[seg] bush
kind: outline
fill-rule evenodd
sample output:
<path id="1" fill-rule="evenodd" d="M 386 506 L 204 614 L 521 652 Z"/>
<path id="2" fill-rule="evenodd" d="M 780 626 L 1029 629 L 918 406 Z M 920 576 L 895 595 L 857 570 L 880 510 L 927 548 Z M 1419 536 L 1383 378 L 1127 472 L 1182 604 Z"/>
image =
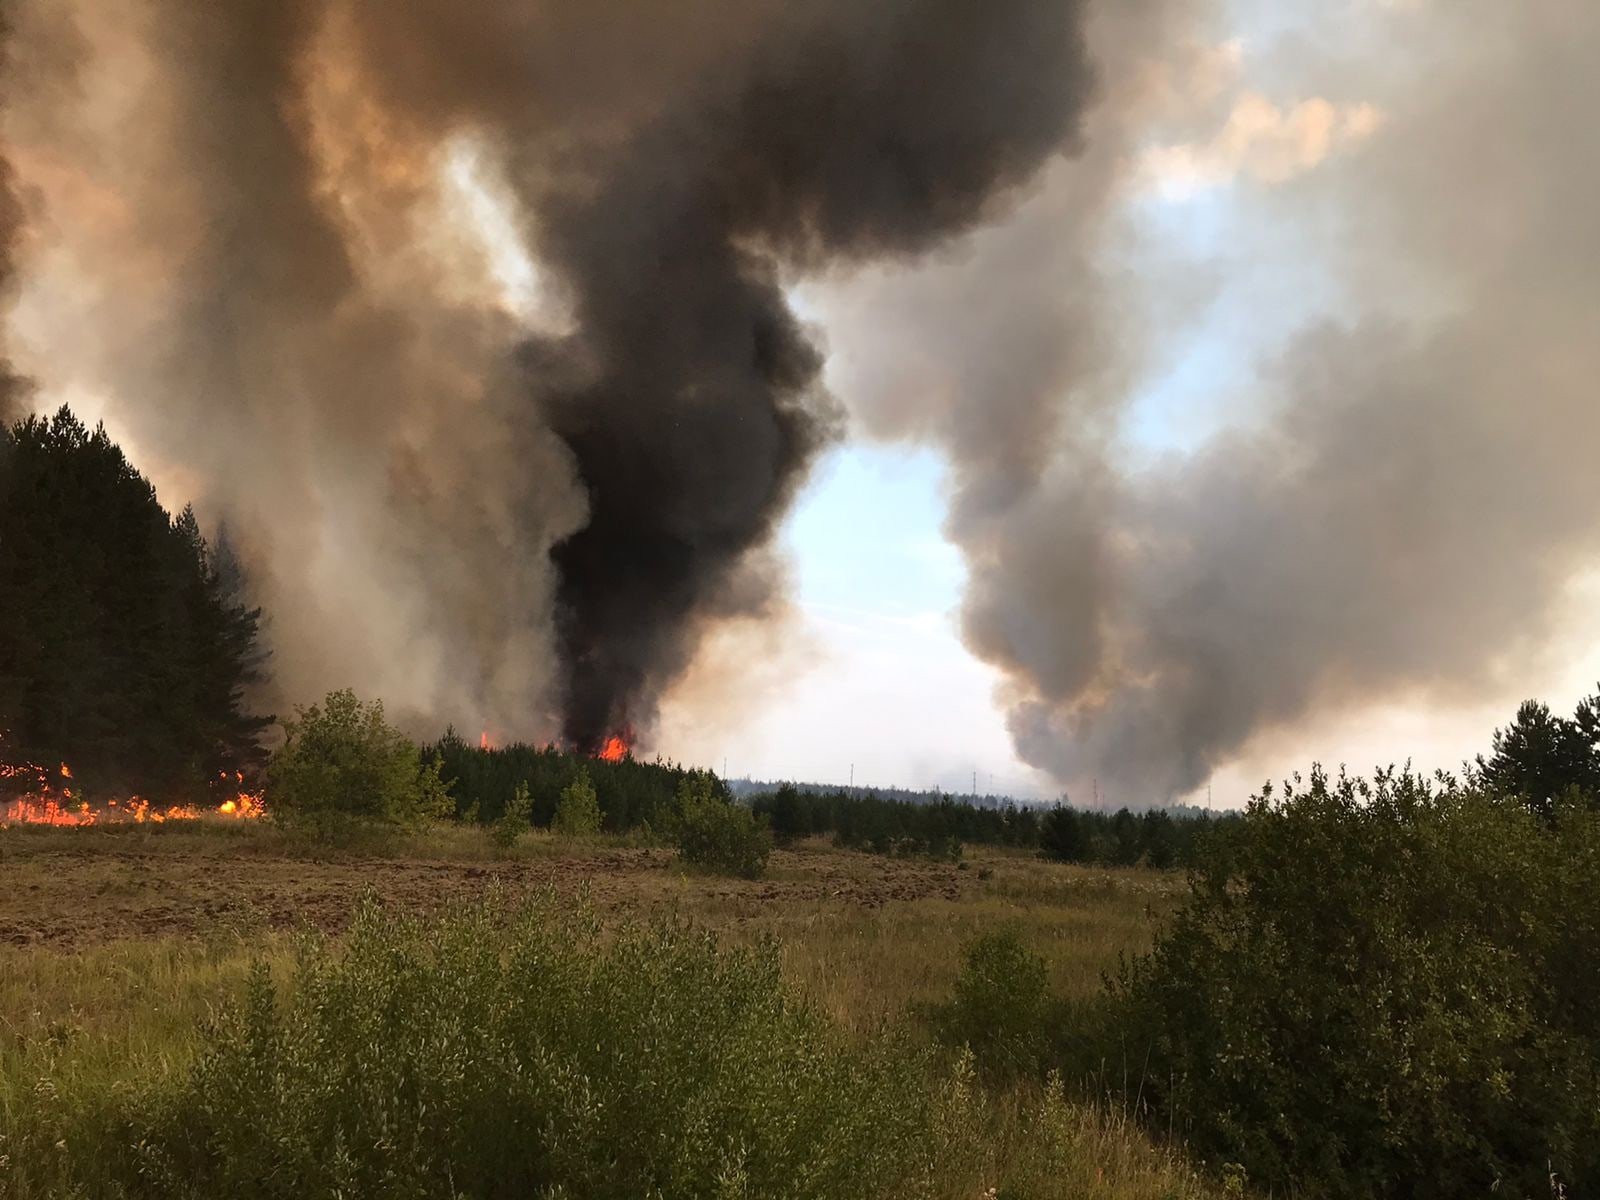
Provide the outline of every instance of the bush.
<path id="1" fill-rule="evenodd" d="M 286 740 L 268 765 L 267 786 L 271 814 L 285 824 L 325 836 L 359 827 L 412 828 L 447 811 L 450 803 L 436 761 L 424 765 L 417 747 L 386 722 L 381 700 L 364 705 L 350 690 L 331 692 L 321 705 L 297 709 L 297 719 L 285 723 Z"/>
<path id="2" fill-rule="evenodd" d="M 986 1195 L 1047 1200 L 1116 1195 L 1198 1200 L 1211 1195 L 1186 1168 L 1092 1107 L 1068 1105 L 1059 1086 L 1022 1085 L 997 1096 L 978 1086 L 969 1053 L 945 1067 L 922 1043 L 892 1030 L 844 1030 L 785 983 L 776 944 L 731 950 L 679 923 L 602 928 L 592 912 L 549 895 L 509 910 L 496 894 L 423 923 L 364 903 L 342 943 L 303 939 L 289 962 L 257 968 L 198 1032 L 165 1009 L 136 1017 L 137 1038 L 104 1041 L 68 1020 L 59 1036 L 10 1040 L 0 1076 L 0 1196 L 191 1200 L 221 1196 L 334 1200 L 341 1197 L 435 1198 L 813 1200 L 965 1200 Z M 170 959 L 160 956 L 138 974 L 169 982 Z M 194 964 L 210 978 L 219 961 Z"/>
<path id="3" fill-rule="evenodd" d="M 983 935 L 967 946 L 952 1000 L 930 1010 L 935 1031 L 946 1044 L 969 1047 L 978 1066 L 991 1074 L 1009 1076 L 1040 1072 L 1047 1044 L 1047 1031 L 1054 1006 L 1050 997 L 1044 960 L 1028 949 L 1010 931 Z"/>
<path id="4" fill-rule="evenodd" d="M 510 851 L 531 826 L 532 801 L 526 784 L 520 784 L 500 817 L 489 828 L 491 842 L 499 849 Z"/>
<path id="5" fill-rule="evenodd" d="M 749 879 L 759 878 L 763 873 L 772 848 L 770 831 L 751 811 L 714 794 L 709 781 L 701 777 L 684 780 L 679 793 L 680 810 L 678 834 L 679 849 L 684 861 L 713 871 Z"/>
<path id="6" fill-rule="evenodd" d="M 341 1195 L 607 1197 L 810 1197 L 827 1200 L 913 1194 L 926 1169 L 932 1108 L 926 1059 L 904 1042 L 887 1041 L 874 1048 L 847 1042 L 783 984 L 776 949 L 732 950 L 677 923 L 604 934 L 591 913 L 563 911 L 551 899 L 506 917 L 491 904 L 462 910 L 440 924 L 422 925 L 367 905 L 358 915 L 343 953 L 316 942 L 304 949 L 292 990 L 281 992 L 258 970 L 243 1004 L 216 1024 L 209 1049 L 178 1093 L 164 1104 L 138 1146 L 139 1185 L 149 1194 L 304 1198 Z"/>
<path id="7" fill-rule="evenodd" d="M 1600 940 L 1600 819 L 1581 802 L 1557 810 L 1552 828 L 1522 807 L 1442 779 L 1435 786 L 1408 774 L 1381 773 L 1372 784 L 1316 772 L 1308 784 L 1254 800 L 1245 820 L 1196 872 L 1186 906 L 1150 955 L 1125 966 L 1112 990 L 1140 1087 L 1163 1126 L 1173 1120 L 1203 1155 L 1241 1164 L 1256 1183 L 1335 1196 L 1533 1195 L 1550 1192 L 1552 1171 L 1574 1195 L 1600 1188 Z"/>
<path id="8" fill-rule="evenodd" d="M 595 789 L 586 766 L 580 766 L 572 781 L 562 790 L 553 820 L 554 832 L 567 836 L 591 836 L 600 832 L 602 817 Z"/>

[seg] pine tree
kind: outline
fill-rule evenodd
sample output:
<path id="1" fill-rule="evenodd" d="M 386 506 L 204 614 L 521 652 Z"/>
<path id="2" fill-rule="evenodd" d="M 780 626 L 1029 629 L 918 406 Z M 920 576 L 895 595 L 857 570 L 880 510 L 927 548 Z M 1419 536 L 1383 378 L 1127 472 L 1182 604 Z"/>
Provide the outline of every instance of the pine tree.
<path id="1" fill-rule="evenodd" d="M 1547 818 L 1552 815 L 1555 799 L 1572 789 L 1587 796 L 1591 803 L 1600 803 L 1600 693 L 1580 703 L 1572 720 L 1554 714 L 1547 704 L 1531 700 L 1522 703 L 1511 725 L 1495 731 L 1493 738 L 1494 755 L 1486 760 L 1480 756 L 1477 764 L 1484 784 L 1501 794 L 1522 799 L 1531 810 Z"/>
<path id="2" fill-rule="evenodd" d="M 214 563 L 193 511 L 171 520 L 153 490 L 100 427 L 91 432 L 64 407 L 51 420 L 31 417 L 0 431 L 0 652 L 0 756 L 48 763 L 69 762 L 88 793 L 137 793 L 166 800 L 198 800 L 217 782 L 260 766 L 259 737 L 268 721 L 247 712 L 246 691 L 261 679 L 263 659 L 256 646 L 260 613 L 239 603 L 236 562 L 226 579 Z"/>

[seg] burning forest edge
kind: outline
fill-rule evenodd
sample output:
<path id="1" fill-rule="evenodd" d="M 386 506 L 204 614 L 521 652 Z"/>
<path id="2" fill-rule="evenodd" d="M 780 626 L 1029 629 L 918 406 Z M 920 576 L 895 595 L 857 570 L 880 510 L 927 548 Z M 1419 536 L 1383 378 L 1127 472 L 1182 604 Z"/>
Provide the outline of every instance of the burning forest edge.
<path id="1" fill-rule="evenodd" d="M 210 819 L 236 821 L 261 819 L 265 811 L 262 792 L 245 790 L 243 773 L 236 773 L 231 779 L 224 775 L 218 781 L 220 791 L 231 794 L 212 807 L 184 804 L 159 805 L 136 795 L 121 799 L 113 797 L 94 804 L 73 786 L 72 770 L 66 763 L 53 770 L 31 763 L 11 763 L 0 760 L 0 828 L 15 826 L 86 827 L 123 824 L 159 824 Z M 0 754 L 4 748 L 4 739 L 0 737 Z"/>

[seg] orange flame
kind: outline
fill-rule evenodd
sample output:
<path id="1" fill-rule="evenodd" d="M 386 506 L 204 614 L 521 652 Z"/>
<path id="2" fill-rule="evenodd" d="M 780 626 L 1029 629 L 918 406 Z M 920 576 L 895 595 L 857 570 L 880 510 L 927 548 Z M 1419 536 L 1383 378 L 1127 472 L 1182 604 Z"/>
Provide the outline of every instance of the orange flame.
<path id="1" fill-rule="evenodd" d="M 596 757 L 607 762 L 619 762 L 629 755 L 631 748 L 631 734 L 612 734 L 604 742 Z"/>
<path id="2" fill-rule="evenodd" d="M 232 784 L 240 790 L 216 809 L 202 809 L 193 805 L 156 806 L 140 796 L 109 800 L 103 808 L 95 809 L 67 787 L 54 788 L 49 771 L 35 763 L 11 763 L 0 761 L 0 779 L 21 792 L 20 798 L 0 802 L 0 828 L 16 825 L 38 825 L 62 827 L 83 827 L 104 824 L 161 824 L 172 821 L 194 821 L 209 817 L 222 817 L 235 820 L 255 819 L 264 815 L 263 795 L 243 790 L 244 774 L 235 771 Z M 69 780 L 74 776 L 67 763 L 60 764 L 60 779 Z M 225 785 L 230 780 L 227 771 L 218 775 Z"/>
<path id="3" fill-rule="evenodd" d="M 481 733 L 479 746 L 481 750 L 485 751 L 494 749 L 494 745 L 486 729 Z"/>
<path id="4" fill-rule="evenodd" d="M 217 811 L 222 815 L 242 820 L 258 819 L 264 812 L 263 797 L 261 793 L 249 793 L 241 792 L 236 798 L 225 801 Z"/>

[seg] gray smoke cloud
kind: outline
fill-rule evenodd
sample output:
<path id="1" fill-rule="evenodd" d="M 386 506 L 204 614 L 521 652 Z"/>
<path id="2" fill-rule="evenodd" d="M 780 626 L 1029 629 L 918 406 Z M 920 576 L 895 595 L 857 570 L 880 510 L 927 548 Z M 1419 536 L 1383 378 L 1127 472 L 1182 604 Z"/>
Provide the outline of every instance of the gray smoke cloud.
<path id="1" fill-rule="evenodd" d="M 150 464 L 193 492 L 202 511 L 225 525 L 250 567 L 253 596 L 268 608 L 278 707 L 352 683 L 407 715 L 548 727 L 550 582 L 542 560 L 555 536 L 582 518 L 567 459 L 553 436 L 508 419 L 522 404 L 522 386 L 510 358 L 516 324 L 480 289 L 452 287 L 449 258 L 411 252 L 410 228 L 424 217 L 428 190 L 405 173 L 426 174 L 425 151 L 387 140 L 381 122 L 363 126 L 351 100 L 325 78 L 338 67 L 321 3 L 173 4 L 110 0 L 74 12 L 85 46 L 75 107 L 35 115 L 34 144 L 55 227 L 55 295 L 68 297 L 37 354 L 41 377 L 102 396 Z M 52 18 L 41 5 L 30 18 L 40 40 Z"/>
<path id="2" fill-rule="evenodd" d="M 710 1 L 609 6 L 512 0 L 224 0 L 31 0 L 33 36 L 67 12 L 86 42 L 75 102 L 12 123 L 39 163 L 58 221 L 39 272 L 55 310 L 32 322 L 54 382 L 96 395 L 239 542 L 270 616 L 279 690 L 294 700 L 346 682 L 386 696 L 405 712 L 592 745 L 610 731 L 652 721 L 658 696 L 684 671 L 708 622 L 771 609 L 782 584 L 761 551 L 820 445 L 835 434 L 836 407 L 819 382 L 823 357 L 785 299 L 790 280 L 844 264 L 914 258 L 1003 213 L 1046 163 L 1071 148 L 1094 85 L 1077 0 L 916 0 L 884 5 Z M 469 159 L 510 217 L 486 247 L 461 212 L 471 202 L 449 176 Z M 519 255 L 534 263 L 544 308 L 532 315 L 507 302 L 496 273 Z"/>
<path id="3" fill-rule="evenodd" d="M 14 171 L 8 155 L 0 153 L 0 313 L 8 309 L 14 297 L 17 260 L 24 219 L 21 201 L 15 190 Z M 19 396 L 26 388 L 26 383 L 14 370 L 7 354 L 9 348 L 0 340 L 0 423 L 13 419 Z M 9 104 L 14 86 L 11 56 L 12 15 L 8 4 L 0 1 L 0 111 Z"/>
<path id="4" fill-rule="evenodd" d="M 1362 9 L 1360 20 L 1379 27 L 1362 59 L 1312 55 L 1316 37 L 1281 46 L 1280 74 L 1295 85 L 1376 102 L 1388 119 L 1361 147 L 1252 199 L 1265 227 L 1292 229 L 1333 266 L 1341 303 L 1261 366 L 1245 417 L 1195 450 L 1140 463 L 1117 440 L 1159 330 L 1134 297 L 1186 287 L 1187 262 L 1144 262 L 1134 283 L 1115 272 L 1124 227 L 1107 215 L 1106 196 L 1134 187 L 1139 146 L 1166 118 L 1153 116 L 1130 137 L 1090 124 L 1091 155 L 1110 155 L 1089 205 L 1062 188 L 1021 221 L 974 244 L 969 260 L 897 294 L 904 329 L 940 327 L 949 339 L 924 367 L 939 406 L 898 405 L 906 370 L 866 351 L 854 371 L 866 427 L 886 436 L 923 436 L 948 448 L 955 490 L 949 530 L 972 568 L 962 621 L 968 646 L 1004 672 L 1003 700 L 1019 755 L 1085 796 L 1094 777 L 1114 803 L 1157 803 L 1193 790 L 1262 735 L 1317 715 L 1403 697 L 1450 703 L 1484 695 L 1505 659 L 1536 652 L 1549 640 L 1569 582 L 1600 552 L 1600 407 L 1593 382 L 1600 374 L 1600 229 L 1590 211 L 1600 176 L 1600 146 L 1581 126 L 1600 101 L 1600 8 L 1580 0 L 1521 5 L 1470 0 Z M 995 312 L 964 329 L 938 298 L 983 292 L 995 297 Z M 1204 304 L 1206 283 L 1171 303 L 1180 315 Z"/>

